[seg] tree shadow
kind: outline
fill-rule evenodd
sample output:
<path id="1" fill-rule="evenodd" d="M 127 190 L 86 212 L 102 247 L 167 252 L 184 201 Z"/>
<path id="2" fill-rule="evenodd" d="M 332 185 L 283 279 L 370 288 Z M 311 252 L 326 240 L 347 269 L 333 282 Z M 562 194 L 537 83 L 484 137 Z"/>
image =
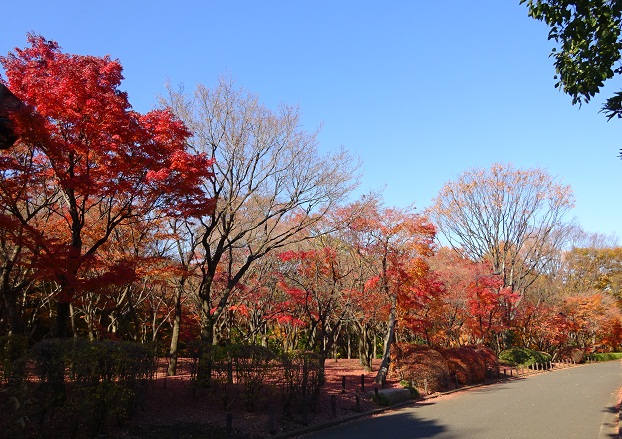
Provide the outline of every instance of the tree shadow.
<path id="1" fill-rule="evenodd" d="M 316 432 L 304 437 L 304 439 L 334 439 L 341 438 L 356 439 L 379 438 L 402 439 L 435 438 L 451 439 L 460 438 L 459 434 L 450 432 L 446 426 L 440 424 L 435 420 L 426 419 L 417 416 L 416 412 L 413 408 L 369 417 Z M 425 405 L 431 405 L 431 403 L 417 403 L 416 406 Z"/>
<path id="2" fill-rule="evenodd" d="M 610 406 L 603 409 L 602 412 L 606 413 L 610 413 L 612 416 L 607 417 L 607 421 L 603 423 L 603 425 L 609 433 L 602 437 L 614 439 L 618 439 L 620 437 L 619 432 L 619 427 L 616 421 L 618 415 L 620 411 L 619 407 L 614 406 Z"/>

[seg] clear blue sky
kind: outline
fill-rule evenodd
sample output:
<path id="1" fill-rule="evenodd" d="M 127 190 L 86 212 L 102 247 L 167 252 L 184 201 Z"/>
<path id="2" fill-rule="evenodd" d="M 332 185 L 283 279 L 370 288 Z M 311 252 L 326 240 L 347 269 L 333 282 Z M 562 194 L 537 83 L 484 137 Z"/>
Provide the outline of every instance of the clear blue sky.
<path id="1" fill-rule="evenodd" d="M 124 67 L 124 86 L 135 109 L 144 113 L 153 107 L 167 80 L 192 90 L 197 82 L 213 87 L 219 75 L 230 75 L 238 85 L 258 95 L 272 109 L 280 102 L 300 105 L 305 128 L 312 131 L 321 125 L 320 144 L 326 151 L 343 145 L 363 159 L 362 192 L 384 188 L 384 199 L 388 206 L 427 208 L 443 184 L 469 168 L 509 162 L 520 168 L 540 167 L 572 186 L 577 202 L 573 214 L 586 231 L 622 236 L 622 161 L 616 157 L 622 145 L 622 121 L 608 121 L 598 112 L 607 92 L 581 108 L 571 105 L 570 98 L 556 90 L 546 26 L 527 17 L 526 8 L 514 0 L 409 0 L 380 2 L 335 0 L 293 1 L 182 1 L 59 1 L 1 0 L 0 55 L 25 45 L 28 30 L 58 42 L 65 52 L 118 58 Z"/>

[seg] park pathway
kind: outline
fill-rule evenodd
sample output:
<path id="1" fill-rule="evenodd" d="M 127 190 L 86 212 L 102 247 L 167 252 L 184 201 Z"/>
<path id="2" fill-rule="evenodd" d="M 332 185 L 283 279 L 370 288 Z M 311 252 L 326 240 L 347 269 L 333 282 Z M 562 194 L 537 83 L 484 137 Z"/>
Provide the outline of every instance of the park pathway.
<path id="1" fill-rule="evenodd" d="M 400 439 L 423 438 L 454 439 L 535 439 L 541 438 L 590 439 L 617 439 L 617 413 L 615 408 L 617 391 L 622 385 L 622 370 L 620 361 L 611 361 L 538 374 L 527 378 L 511 380 L 421 402 L 393 411 L 345 424 L 304 436 L 304 439 Z"/>

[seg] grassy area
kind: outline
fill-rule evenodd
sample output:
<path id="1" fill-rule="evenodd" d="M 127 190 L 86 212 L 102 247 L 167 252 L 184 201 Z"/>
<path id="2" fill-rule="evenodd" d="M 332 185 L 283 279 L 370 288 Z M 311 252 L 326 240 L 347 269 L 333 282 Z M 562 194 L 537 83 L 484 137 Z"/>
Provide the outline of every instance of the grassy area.
<path id="1" fill-rule="evenodd" d="M 622 352 L 614 352 L 610 353 L 596 353 L 590 354 L 586 357 L 588 357 L 590 361 L 610 361 L 615 360 L 622 359 Z"/>

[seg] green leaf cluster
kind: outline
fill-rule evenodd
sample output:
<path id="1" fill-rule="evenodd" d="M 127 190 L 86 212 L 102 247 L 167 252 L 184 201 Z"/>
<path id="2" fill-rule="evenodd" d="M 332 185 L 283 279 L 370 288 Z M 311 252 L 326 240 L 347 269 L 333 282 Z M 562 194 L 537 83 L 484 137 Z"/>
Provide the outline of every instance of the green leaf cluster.
<path id="1" fill-rule="evenodd" d="M 515 346 L 500 353 L 498 357 L 500 362 L 512 366 L 516 366 L 525 367 L 537 364 L 546 364 L 552 360 L 552 356 L 547 353 L 535 351 L 524 347 Z"/>
<path id="2" fill-rule="evenodd" d="M 521 0 L 520 4 L 527 4 L 530 16 L 547 24 L 550 28 L 549 39 L 555 41 L 559 47 L 553 49 L 551 55 L 554 59 L 557 80 L 556 87 L 571 96 L 573 104 L 586 103 L 600 91 L 606 81 L 622 72 L 619 62 L 622 55 L 622 1 L 616 0 Z M 602 110 L 610 120 L 613 116 L 622 117 L 622 93 L 618 92 L 606 102 Z"/>

